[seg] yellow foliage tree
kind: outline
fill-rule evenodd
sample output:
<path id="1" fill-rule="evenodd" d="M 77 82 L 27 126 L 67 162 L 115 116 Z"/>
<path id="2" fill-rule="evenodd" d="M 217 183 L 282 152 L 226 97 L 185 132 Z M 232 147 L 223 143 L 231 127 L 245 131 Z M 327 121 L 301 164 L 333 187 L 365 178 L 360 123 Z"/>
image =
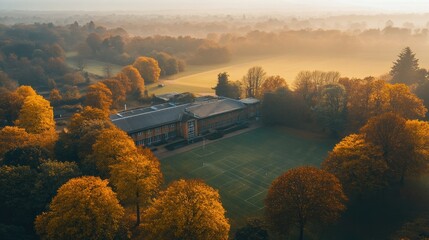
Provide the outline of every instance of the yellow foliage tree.
<path id="1" fill-rule="evenodd" d="M 340 83 L 344 85 L 348 94 L 348 102 L 347 106 L 348 118 L 351 126 L 350 127 L 352 131 L 359 129 L 361 127 L 371 118 L 387 112 L 393 112 L 407 119 L 415 119 L 424 117 L 427 110 L 424 106 L 422 100 L 418 98 L 415 94 L 411 93 L 410 89 L 404 84 L 389 84 L 382 80 L 376 80 L 372 78 L 367 78 L 365 79 L 341 79 Z"/>
<path id="2" fill-rule="evenodd" d="M 95 167 L 96 171 L 101 177 L 106 178 L 110 176 L 110 166 L 114 164 L 120 163 L 120 159 L 126 158 L 130 156 L 134 156 L 137 151 L 134 141 L 124 132 L 117 128 L 107 128 L 102 130 L 97 137 L 96 141 L 92 147 L 92 154 L 87 157 L 84 162 L 88 166 L 93 168 Z"/>
<path id="3" fill-rule="evenodd" d="M 134 67 L 138 70 L 145 81 L 146 85 L 148 83 L 154 83 L 158 81 L 161 71 L 161 70 L 158 64 L 158 61 L 153 58 L 147 57 L 142 57 L 144 56 L 137 58 L 133 64 Z"/>
<path id="4" fill-rule="evenodd" d="M 228 221 L 225 217 L 225 211 L 221 203 L 218 192 L 201 181 L 195 180 L 179 180 L 172 183 L 166 190 L 161 192 L 159 196 L 149 208 L 144 213 L 142 226 L 146 234 L 147 239 L 160 240 L 168 239 L 219 240 L 227 240 L 230 227 Z"/>
<path id="5" fill-rule="evenodd" d="M 16 89 L 15 92 L 18 96 L 20 96 L 22 100 L 29 96 L 33 96 L 37 95 L 36 91 L 30 86 L 27 86 L 23 85 Z"/>
<path id="6" fill-rule="evenodd" d="M 128 65 L 123 68 L 121 72 L 129 79 L 129 82 L 131 82 L 131 92 L 139 94 L 141 97 L 144 93 L 145 87 L 145 80 L 140 73 L 138 69 L 131 65 Z M 126 82 L 125 80 L 122 81 Z"/>
<path id="7" fill-rule="evenodd" d="M 121 105 L 125 102 L 126 98 L 126 90 L 122 82 L 119 81 L 115 79 L 107 79 L 102 81 L 102 83 L 106 85 L 112 93 L 112 97 L 113 103 L 112 102 L 113 107 L 117 108 L 118 109 L 122 107 Z"/>
<path id="8" fill-rule="evenodd" d="M 85 101 L 85 105 L 101 109 L 107 112 L 109 112 L 109 110 L 113 102 L 112 97 L 112 93 L 110 89 L 104 84 L 100 82 L 95 83 L 97 84 L 93 84 L 88 87 L 88 91 L 86 95 Z"/>
<path id="9" fill-rule="evenodd" d="M 27 133 L 24 128 L 20 128 L 13 126 L 6 126 L 0 130 L 0 156 L 1 156 L 8 151 L 18 147 L 24 147 L 28 145 L 31 141 L 31 134 Z"/>
<path id="10" fill-rule="evenodd" d="M 117 161 L 120 162 L 111 166 L 110 179 L 118 194 L 119 199 L 124 202 L 132 204 L 136 206 L 136 225 L 140 225 L 140 207 L 147 207 L 158 192 L 159 188 L 162 183 L 162 174 L 160 170 L 159 161 L 156 159 L 150 159 L 150 156 L 146 156 L 141 150 L 129 156 L 123 156 Z"/>
<path id="11" fill-rule="evenodd" d="M 53 118 L 53 109 L 51 106 L 49 101 L 45 100 L 42 96 L 38 95 L 34 95 L 26 97 L 23 105 L 20 111 L 18 120 L 16 121 L 16 125 L 25 129 L 29 133 L 36 134 L 40 134 L 46 132 L 50 132 L 55 131 L 55 122 Z"/>
<path id="12" fill-rule="evenodd" d="M 128 76 L 122 71 L 117 74 L 114 78 L 115 79 L 122 83 L 123 87 L 124 86 L 127 93 L 132 91 L 132 83 Z M 143 83 L 144 85 L 144 80 Z"/>
<path id="13" fill-rule="evenodd" d="M 383 158 L 383 154 L 380 148 L 365 140 L 362 135 L 352 134 L 341 140 L 341 142 L 336 145 L 322 164 L 323 169 L 335 175 L 339 179 L 348 195 L 361 195 L 386 186 L 386 179 L 385 174 L 388 168 L 386 163 Z"/>
<path id="14" fill-rule="evenodd" d="M 49 211 L 43 213 L 36 218 L 35 223 L 35 228 L 41 239 L 82 239 L 95 240 L 114 239 L 119 228 L 121 219 L 124 215 L 124 209 L 119 203 L 115 194 L 108 185 L 108 181 L 100 179 L 96 177 L 82 177 L 72 179 L 59 188 L 56 196 L 53 199 L 49 207 Z"/>
<path id="15" fill-rule="evenodd" d="M 338 179 L 332 174 L 314 167 L 299 167 L 288 171 L 274 180 L 270 187 L 265 201 L 267 220 L 270 222 L 273 229 L 281 233 L 287 233 L 291 226 L 295 225 L 299 228 L 300 240 L 302 240 L 304 235 L 304 230 L 308 223 L 326 223 L 335 221 L 346 208 L 344 204 L 347 199 L 343 192 L 342 187 Z"/>

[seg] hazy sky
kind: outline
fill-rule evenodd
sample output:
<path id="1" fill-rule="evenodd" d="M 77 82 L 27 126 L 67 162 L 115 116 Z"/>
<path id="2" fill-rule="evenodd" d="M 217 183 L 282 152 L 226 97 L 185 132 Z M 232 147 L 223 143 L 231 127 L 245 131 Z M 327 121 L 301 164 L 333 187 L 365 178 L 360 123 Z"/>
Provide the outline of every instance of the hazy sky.
<path id="1" fill-rule="evenodd" d="M 226 9 L 232 11 L 266 11 L 289 12 L 328 12 L 332 13 L 345 12 L 373 12 L 377 13 L 420 12 L 429 12 L 429 0 L 355 0 L 351 1 L 341 0 L 251 0 L 91 0 L 0 0 L 0 10 L 75 10 L 98 11 L 155 11 L 188 10 L 197 10 L 207 12 L 214 10 Z"/>

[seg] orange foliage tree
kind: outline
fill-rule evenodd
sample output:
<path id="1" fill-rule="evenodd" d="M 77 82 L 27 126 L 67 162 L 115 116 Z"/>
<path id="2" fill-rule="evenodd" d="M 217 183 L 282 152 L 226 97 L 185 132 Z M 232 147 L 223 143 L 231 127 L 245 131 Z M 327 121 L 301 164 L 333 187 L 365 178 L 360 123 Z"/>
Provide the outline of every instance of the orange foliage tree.
<path id="1" fill-rule="evenodd" d="M 125 74 L 123 75 L 117 75 L 121 77 L 120 79 L 124 82 L 127 83 L 126 78 L 125 80 L 124 76 L 125 75 L 129 80 L 128 80 L 131 84 L 131 92 L 139 94 L 141 97 L 144 93 L 145 87 L 145 81 L 138 69 L 131 65 L 128 65 L 123 68 L 121 72 Z"/>
<path id="2" fill-rule="evenodd" d="M 92 152 L 84 161 L 85 165 L 90 168 L 95 168 L 94 173 L 99 175 L 104 178 L 110 177 L 110 166 L 114 164 L 120 163 L 121 159 L 130 157 L 135 155 L 137 148 L 134 142 L 126 133 L 121 130 L 117 128 L 107 128 L 101 130 L 97 137 L 95 142 L 92 147 Z"/>
<path id="3" fill-rule="evenodd" d="M 8 151 L 14 149 L 18 147 L 24 147 L 28 145 L 31 141 L 31 134 L 27 133 L 24 128 L 20 128 L 13 126 L 6 126 L 0 130 L 0 157 Z"/>
<path id="4" fill-rule="evenodd" d="M 201 181 L 195 180 L 179 180 L 172 183 L 166 190 L 161 192 L 159 196 L 149 208 L 144 213 L 142 226 L 146 235 L 147 239 L 161 240 L 166 239 L 190 239 L 201 240 L 205 239 L 218 240 L 227 240 L 230 227 L 228 221 L 225 217 L 225 211 L 221 203 L 218 192 Z"/>
<path id="5" fill-rule="evenodd" d="M 124 209 L 119 203 L 115 194 L 108 185 L 108 181 L 100 179 L 96 177 L 81 177 L 70 180 L 62 186 L 61 186 L 51 203 L 47 212 L 44 212 L 35 219 L 35 228 L 41 239 L 114 239 L 117 232 L 120 226 L 120 222 L 124 214 Z"/>
<path id="6" fill-rule="evenodd" d="M 299 167 L 288 171 L 274 180 L 269 189 L 265 202 L 265 208 L 267 219 L 275 231 L 285 234 L 289 231 L 292 225 L 296 225 L 299 229 L 299 239 L 303 240 L 305 227 L 310 223 L 326 223 L 335 221 L 346 208 L 344 204 L 347 199 L 343 192 L 342 187 L 338 179 L 333 175 L 325 171 L 312 167 Z"/>
<path id="7" fill-rule="evenodd" d="M 120 200 L 126 203 L 130 203 L 136 206 L 136 225 L 140 225 L 140 207 L 147 207 L 158 192 L 160 186 L 162 182 L 162 174 L 160 168 L 159 160 L 152 157 L 154 155 L 151 153 L 146 156 L 144 151 L 139 150 L 139 151 L 128 156 L 123 156 L 119 158 L 119 163 L 111 165 L 110 179 L 118 194 Z"/>
<path id="8" fill-rule="evenodd" d="M 323 169 L 335 175 L 339 179 L 348 195 L 356 195 L 360 196 L 364 194 L 381 188 L 387 185 L 385 173 L 389 168 L 384 160 L 381 148 L 365 140 L 362 135 L 352 134 L 341 140 L 341 142 L 336 145 L 322 164 Z"/>
<path id="9" fill-rule="evenodd" d="M 161 71 L 157 61 L 153 58 L 147 57 L 138 57 L 133 64 L 134 67 L 138 70 L 145 81 L 145 83 L 154 83 L 158 81 Z"/>
<path id="10" fill-rule="evenodd" d="M 113 102 L 112 97 L 112 93 L 108 87 L 104 84 L 100 82 L 91 85 L 88 87 L 88 91 L 86 95 L 85 101 L 85 105 L 101 109 L 107 112 L 108 112 Z"/>

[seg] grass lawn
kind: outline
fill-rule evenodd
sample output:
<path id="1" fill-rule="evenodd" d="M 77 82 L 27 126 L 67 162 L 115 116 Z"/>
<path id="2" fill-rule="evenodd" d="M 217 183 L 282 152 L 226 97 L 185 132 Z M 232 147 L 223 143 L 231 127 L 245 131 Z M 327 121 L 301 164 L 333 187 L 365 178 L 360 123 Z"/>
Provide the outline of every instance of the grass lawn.
<path id="1" fill-rule="evenodd" d="M 211 186 L 219 190 L 222 202 L 234 228 L 243 223 L 246 218 L 263 213 L 263 200 L 272 181 L 286 170 L 303 165 L 312 165 L 319 166 L 327 154 L 333 147 L 336 141 L 332 140 L 279 127 L 263 127 L 213 143 L 207 141 L 204 147 L 202 142 L 195 143 L 201 145 L 192 150 L 169 157 L 161 160 L 161 166 L 167 183 L 180 178 L 191 179 L 202 179 Z"/>

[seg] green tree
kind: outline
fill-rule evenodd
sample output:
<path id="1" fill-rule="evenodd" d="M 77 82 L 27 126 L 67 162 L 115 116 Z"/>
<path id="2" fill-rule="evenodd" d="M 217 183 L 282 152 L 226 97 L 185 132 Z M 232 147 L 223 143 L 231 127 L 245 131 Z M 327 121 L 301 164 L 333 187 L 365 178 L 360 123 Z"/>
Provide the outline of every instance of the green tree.
<path id="1" fill-rule="evenodd" d="M 118 194 L 119 199 L 125 203 L 130 203 L 136 206 L 136 225 L 140 225 L 140 207 L 146 208 L 157 193 L 162 182 L 162 174 L 160 170 L 159 160 L 150 155 L 146 156 L 143 151 L 139 151 L 129 156 L 122 156 L 117 164 L 111 165 L 110 179 Z"/>
<path id="2" fill-rule="evenodd" d="M 317 116 L 321 121 L 323 126 L 328 129 L 333 136 L 338 136 L 343 129 L 344 123 L 345 125 L 347 99 L 346 94 L 345 88 L 340 84 L 327 84 L 322 87 L 320 98 L 315 107 L 315 109 Z"/>
<path id="3" fill-rule="evenodd" d="M 419 68 L 418 59 L 416 59 L 414 54 L 409 47 L 405 47 L 399 55 L 397 60 L 394 63 L 390 72 L 390 74 L 392 77 L 392 83 L 403 83 L 409 85 L 416 83 L 423 79 L 419 79 Z"/>
<path id="4" fill-rule="evenodd" d="M 19 225 L 24 227 L 27 229 L 31 228 L 34 218 L 37 214 L 33 201 L 33 197 L 34 183 L 36 179 L 36 171 L 28 166 L 0 166 L 0 222 L 9 225 Z"/>
<path id="5" fill-rule="evenodd" d="M 5 153 L 2 163 L 2 165 L 21 166 L 30 166 L 30 168 L 36 169 L 40 165 L 43 160 L 49 159 L 49 152 L 45 149 L 39 146 L 20 146 L 9 151 Z"/>
<path id="6" fill-rule="evenodd" d="M 170 239 L 174 240 L 183 239 L 206 240 L 206 239 L 217 240 L 227 240 L 230 227 L 228 221 L 225 217 L 225 211 L 220 201 L 220 197 L 217 191 L 200 181 L 194 180 L 179 180 L 170 184 L 168 188 L 164 191 L 160 192 L 159 196 L 149 208 L 145 212 L 143 218 L 143 228 L 148 239 L 159 240 Z"/>
<path id="7" fill-rule="evenodd" d="M 229 76 L 227 72 L 223 72 L 218 74 L 218 81 L 217 85 L 212 89 L 214 89 L 217 96 L 221 96 L 236 99 L 240 98 L 241 94 L 241 87 L 239 82 L 230 82 L 228 78 L 229 78 Z"/>
<path id="8" fill-rule="evenodd" d="M 260 219 L 254 218 L 256 219 L 251 219 L 247 220 L 247 222 L 245 226 L 237 230 L 235 234 L 234 240 L 268 240 L 269 238 L 268 230 L 266 224 Z"/>
<path id="9" fill-rule="evenodd" d="M 299 228 L 299 240 L 304 239 L 304 231 L 309 223 L 326 223 L 335 221 L 346 208 L 344 204 L 347 199 L 343 192 L 342 187 L 338 179 L 333 175 L 325 171 L 312 167 L 299 167 L 286 172 L 273 181 L 269 189 L 265 202 L 265 208 L 267 219 L 275 231 L 283 234 L 288 232 L 293 224 Z"/>
<path id="10" fill-rule="evenodd" d="M 38 216 L 35 221 L 35 228 L 41 239 L 86 239 L 91 240 L 100 239 L 114 239 L 119 228 L 121 219 L 124 215 L 124 209 L 119 203 L 115 194 L 108 185 L 108 181 L 100 179 L 96 177 L 82 177 L 72 179 L 60 187 L 57 194 L 52 201 L 47 212 L 45 212 Z"/>

